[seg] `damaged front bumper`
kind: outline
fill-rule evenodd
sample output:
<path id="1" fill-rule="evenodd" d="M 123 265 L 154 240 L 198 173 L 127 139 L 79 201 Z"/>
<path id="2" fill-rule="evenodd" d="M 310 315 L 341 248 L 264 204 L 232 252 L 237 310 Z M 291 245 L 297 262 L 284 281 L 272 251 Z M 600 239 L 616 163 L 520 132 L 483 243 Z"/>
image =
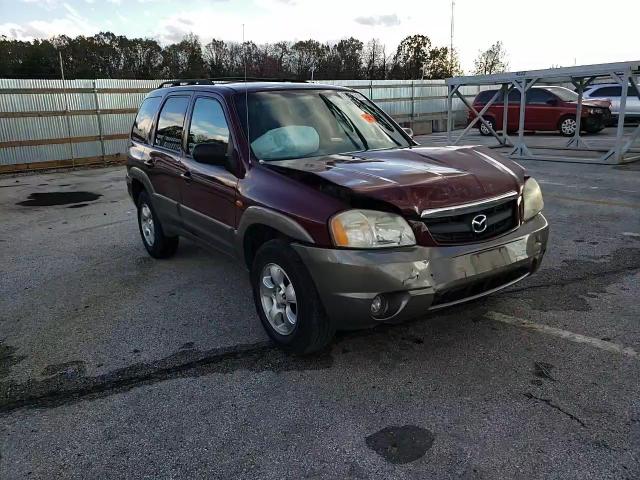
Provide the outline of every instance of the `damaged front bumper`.
<path id="1" fill-rule="evenodd" d="M 311 273 L 326 311 L 339 329 L 362 328 L 382 322 L 394 322 L 416 317 L 428 311 L 481 297 L 515 283 L 536 271 L 545 253 L 548 236 L 548 223 L 541 213 L 509 234 L 480 244 L 433 247 L 417 246 L 385 250 L 363 250 L 329 249 L 297 244 L 293 245 Z M 372 302 L 376 296 L 380 296 L 385 308 L 376 315 L 372 314 Z"/>

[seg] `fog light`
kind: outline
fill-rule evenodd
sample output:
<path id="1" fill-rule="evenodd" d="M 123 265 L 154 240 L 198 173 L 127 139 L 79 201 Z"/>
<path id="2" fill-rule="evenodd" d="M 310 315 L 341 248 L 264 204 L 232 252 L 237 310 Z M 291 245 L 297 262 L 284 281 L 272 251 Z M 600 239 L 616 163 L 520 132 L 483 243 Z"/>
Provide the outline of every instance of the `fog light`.
<path id="1" fill-rule="evenodd" d="M 371 304 L 371 313 L 375 316 L 379 316 L 385 312 L 387 308 L 387 302 L 381 295 L 377 295 L 373 300 Z"/>

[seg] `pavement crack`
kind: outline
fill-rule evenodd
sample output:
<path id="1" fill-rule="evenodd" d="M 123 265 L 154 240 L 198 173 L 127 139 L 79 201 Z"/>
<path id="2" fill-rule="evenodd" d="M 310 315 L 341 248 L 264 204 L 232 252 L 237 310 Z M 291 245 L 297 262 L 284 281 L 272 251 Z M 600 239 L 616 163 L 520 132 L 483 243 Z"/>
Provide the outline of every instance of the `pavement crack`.
<path id="1" fill-rule="evenodd" d="M 303 357 L 285 354 L 267 341 L 219 348 L 206 351 L 194 350 L 180 350 L 168 357 L 151 363 L 138 363 L 97 376 L 86 376 L 72 377 L 62 374 L 39 380 L 30 379 L 23 383 L 6 382 L 0 383 L 0 415 L 24 408 L 52 408 L 82 401 L 105 397 L 128 391 L 135 388 L 177 378 L 196 377 L 220 373 L 224 374 L 242 370 L 257 372 L 270 371 L 280 372 L 287 371 L 315 370 L 331 368 L 333 364 L 333 358 L 328 351 Z"/>
<path id="2" fill-rule="evenodd" d="M 565 410 L 560 406 L 554 403 L 552 399 L 543 398 L 535 395 L 530 392 L 527 392 L 522 395 L 530 399 L 536 400 L 545 404 L 552 408 L 557 410 L 580 424 L 582 427 L 587 428 L 587 426 L 582 420 L 572 413 Z"/>

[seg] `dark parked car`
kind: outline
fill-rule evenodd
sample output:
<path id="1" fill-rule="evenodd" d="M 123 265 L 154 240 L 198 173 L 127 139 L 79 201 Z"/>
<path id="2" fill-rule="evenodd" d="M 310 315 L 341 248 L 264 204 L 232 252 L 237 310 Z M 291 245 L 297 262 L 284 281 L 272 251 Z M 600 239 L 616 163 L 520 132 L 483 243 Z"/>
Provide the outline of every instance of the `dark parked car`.
<path id="1" fill-rule="evenodd" d="M 358 328 L 415 317 L 433 310 L 480 297 L 512 284 L 537 271 L 545 252 L 548 234 L 540 188 L 522 167 L 489 149 L 478 147 L 422 148 L 386 114 L 360 93 L 342 87 L 301 83 L 243 82 L 207 85 L 176 82 L 150 92 L 141 105 L 131 133 L 127 170 L 128 189 L 138 209 L 138 221 L 144 246 L 152 257 L 163 258 L 175 254 L 180 236 L 199 241 L 237 258 L 249 270 L 255 304 L 263 326 L 276 343 L 293 352 L 309 352 L 326 346 L 336 329 Z"/>
<path id="2" fill-rule="evenodd" d="M 533 87 L 527 92 L 525 114 L 524 129 L 530 131 L 558 131 L 565 136 L 574 136 L 577 126 L 576 121 L 578 94 L 566 88 L 557 86 L 546 86 L 544 87 Z M 589 133 L 597 133 L 607 126 L 611 120 L 611 102 L 607 100 L 594 100 L 584 99 L 581 117 L 581 129 Z M 518 130 L 521 95 L 518 90 L 512 90 L 508 95 L 507 131 L 513 132 Z M 496 131 L 502 130 L 503 124 L 504 100 L 501 96 L 490 106 L 483 117 L 492 127 Z M 480 92 L 476 97 L 473 104 L 477 111 L 481 110 L 493 97 L 497 90 L 493 89 Z M 490 130 L 480 122 L 476 123 L 482 135 L 490 135 Z M 476 117 L 473 112 L 469 110 L 468 123 Z"/>

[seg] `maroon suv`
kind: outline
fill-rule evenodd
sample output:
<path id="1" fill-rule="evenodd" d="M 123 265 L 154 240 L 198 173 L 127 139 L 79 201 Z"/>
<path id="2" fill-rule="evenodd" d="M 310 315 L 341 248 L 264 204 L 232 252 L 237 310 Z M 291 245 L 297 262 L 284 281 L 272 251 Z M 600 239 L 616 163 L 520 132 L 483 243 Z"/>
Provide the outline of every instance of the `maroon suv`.
<path id="1" fill-rule="evenodd" d="M 577 128 L 577 110 L 578 94 L 564 87 L 556 86 L 537 86 L 532 88 L 526 93 L 524 129 L 530 131 L 558 131 L 565 136 L 573 136 Z M 597 133 L 607 126 L 611 121 L 611 102 L 607 100 L 589 100 L 585 99 L 582 106 L 581 117 L 581 129 L 589 133 Z M 508 96 L 507 128 L 509 132 L 517 131 L 519 124 L 519 117 L 521 98 L 519 90 L 512 90 Z M 504 99 L 499 93 L 497 98 L 489 107 L 483 118 L 496 131 L 502 130 L 504 114 Z M 478 112 L 492 99 L 498 90 L 483 90 L 476 96 L 473 105 Z M 477 122 L 481 135 L 491 135 L 490 130 L 481 122 Z M 476 115 L 470 110 L 468 116 L 468 122 L 472 121 Z"/>
<path id="2" fill-rule="evenodd" d="M 175 254 L 180 236 L 199 241 L 237 258 L 249 270 L 256 308 L 265 330 L 276 343 L 293 352 L 309 352 L 326 346 L 336 329 L 358 328 L 415 317 L 426 312 L 480 297 L 512 284 L 535 272 L 545 252 L 549 226 L 541 213 L 543 202 L 539 186 L 519 165 L 483 147 L 422 148 L 386 114 L 360 93 L 346 88 L 318 84 L 254 82 L 218 83 L 198 81 L 166 83 L 147 95 L 140 108 L 131 133 L 127 170 L 128 189 L 138 209 L 138 221 L 144 245 L 151 256 L 161 258 Z"/>

